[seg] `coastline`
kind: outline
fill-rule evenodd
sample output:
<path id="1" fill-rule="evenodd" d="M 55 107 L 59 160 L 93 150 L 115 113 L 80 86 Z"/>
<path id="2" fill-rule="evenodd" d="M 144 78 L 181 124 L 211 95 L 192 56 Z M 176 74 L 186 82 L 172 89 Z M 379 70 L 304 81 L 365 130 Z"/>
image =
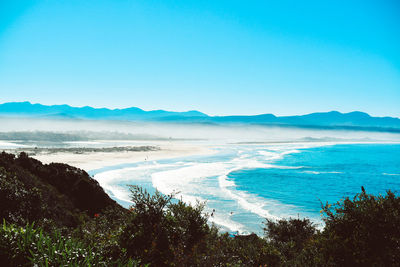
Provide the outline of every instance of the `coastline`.
<path id="1" fill-rule="evenodd" d="M 159 148 L 157 150 L 137 151 L 100 152 L 94 152 L 77 154 L 65 152 L 57 153 L 43 153 L 35 155 L 32 155 L 32 157 L 46 164 L 53 163 L 65 163 L 78 168 L 88 171 L 116 165 L 141 162 L 190 156 L 205 155 L 210 155 L 216 153 L 209 146 L 189 143 L 173 142 L 159 142 L 153 142 L 149 145 Z M 150 144 L 147 142 L 141 142 L 134 145 L 141 145 L 146 146 Z"/>
<path id="2" fill-rule="evenodd" d="M 232 171 L 251 168 L 262 168 L 269 169 L 273 168 L 290 169 L 295 167 L 275 166 L 274 162 L 290 154 L 298 153 L 304 149 L 343 144 L 399 144 L 395 141 L 300 142 L 284 142 L 230 143 L 175 141 L 139 141 L 131 142 L 121 141 L 116 145 L 115 141 L 102 140 L 94 142 L 71 142 L 73 149 L 65 153 L 66 149 L 55 149 L 43 150 L 31 156 L 45 163 L 58 162 L 68 164 L 85 170 L 100 184 L 110 197 L 126 208 L 132 204 L 126 184 L 138 184 L 150 190 L 156 189 L 165 194 L 170 194 L 173 190 L 180 192 L 177 196 L 187 203 L 194 204 L 198 201 L 209 203 L 204 212 L 211 214 L 214 209 L 218 211 L 209 221 L 215 223 L 230 232 L 243 233 L 257 232 L 256 229 L 264 218 L 276 219 L 295 216 L 290 205 L 273 199 L 262 198 L 253 192 L 238 190 L 236 182 L 228 177 Z M 107 148 L 121 148 L 117 151 L 106 149 L 104 153 L 99 149 L 94 152 L 73 153 L 84 147 L 93 147 L 100 145 Z M 157 149 L 128 151 L 130 148 L 151 147 Z M 316 171 L 306 170 L 303 172 L 316 175 Z M 203 183 L 207 179 L 209 184 L 208 190 Z M 30 147 L 31 153 L 36 152 Z"/>
<path id="3" fill-rule="evenodd" d="M 295 217 L 299 213 L 292 210 L 292 205 L 271 199 L 264 199 L 253 193 L 236 189 L 237 185 L 227 176 L 233 171 L 250 168 L 283 169 L 299 169 L 300 167 L 277 166 L 273 163 L 289 154 L 300 153 L 300 150 L 334 145 L 379 144 L 398 144 L 398 142 L 303 142 L 297 143 L 266 144 L 248 145 L 239 144 L 234 153 L 233 158 L 225 158 L 224 154 L 220 155 L 216 150 L 211 160 L 196 158 L 196 162 L 189 161 L 169 162 L 169 161 L 151 165 L 114 166 L 94 173 L 94 177 L 109 194 L 113 198 L 126 206 L 130 205 L 129 191 L 122 185 L 132 183 L 158 190 L 166 195 L 174 191 L 179 192 L 178 197 L 182 199 L 187 203 L 194 204 L 198 201 L 203 202 L 207 201 L 209 205 L 205 209 L 210 215 L 214 208 L 218 212 L 208 219 L 230 232 L 244 233 L 259 232 L 255 229 L 261 223 L 262 219 L 267 217 L 275 220 L 280 218 Z M 255 221 L 250 228 L 243 221 Z M 217 147 L 225 147 L 229 149 L 234 144 L 225 144 Z M 209 188 L 205 191 L 203 184 L 207 179 Z M 313 218 L 314 222 L 320 224 L 321 220 Z M 225 206 L 227 200 L 233 202 Z M 209 184 L 211 180 L 215 182 L 211 185 Z M 265 147 L 269 152 L 264 151 Z M 224 202 L 224 207 L 220 206 Z M 280 212 L 276 213 L 279 208 Z"/>

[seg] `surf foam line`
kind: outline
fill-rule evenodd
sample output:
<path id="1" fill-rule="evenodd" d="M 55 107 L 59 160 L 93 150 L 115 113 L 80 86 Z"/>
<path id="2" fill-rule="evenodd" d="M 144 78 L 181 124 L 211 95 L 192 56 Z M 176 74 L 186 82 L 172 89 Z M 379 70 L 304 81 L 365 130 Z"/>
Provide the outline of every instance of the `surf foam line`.
<path id="1" fill-rule="evenodd" d="M 298 153 L 298 148 L 308 148 L 303 145 L 275 146 L 264 145 L 260 147 L 251 146 L 244 149 L 240 146 L 233 147 L 237 154 L 232 160 L 207 163 L 185 162 L 180 161 L 173 163 L 146 162 L 141 165 L 133 167 L 124 167 L 117 169 L 97 173 L 94 177 L 107 192 L 118 201 L 131 203 L 129 194 L 130 194 L 128 187 L 121 184 L 122 182 L 140 185 L 141 182 L 150 182 L 154 188 L 164 194 L 169 194 L 179 191 L 174 197 L 192 205 L 208 200 L 204 196 L 205 192 L 212 196 L 217 196 L 223 199 L 230 199 L 238 203 L 241 208 L 264 218 L 281 218 L 269 213 L 268 207 L 280 205 L 273 200 L 268 200 L 251 194 L 244 191 L 235 190 L 236 186 L 234 182 L 228 179 L 229 173 L 243 169 L 262 168 L 303 168 L 302 166 L 296 167 L 277 166 L 269 163 L 264 163 L 260 161 L 272 161 L 290 153 Z M 209 218 L 210 222 L 220 225 L 234 232 L 247 232 L 244 225 L 231 219 L 227 212 L 227 217 L 219 214 Z M 214 176 L 217 179 L 218 187 L 214 188 L 210 187 L 206 187 L 202 184 L 203 180 Z M 268 157 L 264 156 L 262 158 L 256 157 L 257 152 L 260 148 L 272 152 Z M 317 145 L 313 144 L 308 147 L 314 147 Z"/>
<path id="2" fill-rule="evenodd" d="M 273 215 L 268 209 L 269 206 L 285 206 L 287 210 L 287 208 L 291 208 L 294 206 L 281 203 L 277 201 L 268 200 L 264 198 L 259 197 L 253 194 L 243 191 L 236 190 L 237 185 L 233 181 L 228 179 L 229 174 L 236 171 L 248 169 L 262 168 L 295 169 L 303 168 L 302 166 L 298 167 L 280 166 L 262 163 L 257 161 L 252 161 L 248 160 L 247 163 L 243 163 L 233 168 L 226 170 L 226 172 L 218 177 L 219 186 L 222 192 L 223 192 L 232 199 L 236 200 L 239 205 L 245 210 L 249 211 L 261 217 L 276 220 L 280 219 L 284 216 Z"/>
<path id="3" fill-rule="evenodd" d="M 135 173 L 136 174 L 134 179 L 136 182 L 141 179 L 146 180 L 150 180 L 146 176 L 150 172 L 162 168 L 166 168 L 177 167 L 177 164 L 159 164 L 155 161 L 153 162 L 144 164 L 134 167 L 129 167 L 107 171 L 95 174 L 93 178 L 99 182 L 99 183 L 110 196 L 118 200 L 129 203 L 133 203 L 130 199 L 130 193 L 129 189 L 126 184 L 121 185 L 121 183 L 128 183 L 132 181 L 132 174 Z"/>
<path id="4" fill-rule="evenodd" d="M 283 205 L 292 208 L 292 205 L 287 205 L 271 200 L 270 201 L 243 191 L 235 190 L 236 184 L 232 181 L 228 179 L 228 175 L 232 172 L 245 169 L 266 168 L 294 169 L 303 168 L 303 166 L 298 167 L 278 166 L 261 162 L 254 158 L 254 148 L 251 148 L 252 156 L 246 154 L 243 150 L 239 150 L 236 157 L 229 161 L 225 161 L 208 163 L 194 163 L 191 165 L 171 170 L 152 173 L 152 183 L 155 188 L 164 194 L 170 194 L 176 192 L 180 192 L 175 196 L 190 204 L 195 204 L 198 200 L 203 201 L 205 200 L 198 195 L 205 195 L 205 191 L 214 196 L 224 199 L 230 199 L 236 202 L 242 209 L 255 214 L 261 217 L 276 220 L 282 217 L 271 214 L 267 208 L 270 206 L 279 206 Z M 210 217 L 210 221 L 214 222 L 233 231 L 244 232 L 243 225 L 226 218 Z M 211 177 L 216 177 L 218 184 L 218 188 L 204 188 L 202 184 L 204 180 Z M 301 151 L 290 149 L 277 152 L 271 152 L 271 160 L 281 157 L 281 154 L 297 153 Z"/>
<path id="5" fill-rule="evenodd" d="M 3 149 L 8 149 L 21 148 L 34 147 L 31 145 L 25 145 L 12 142 L 11 142 L 0 140 L 0 148 Z"/>
<path id="6" fill-rule="evenodd" d="M 341 174 L 344 172 L 334 171 L 303 171 L 303 173 L 312 174 L 317 174 L 315 175 L 322 174 Z"/>
<path id="7" fill-rule="evenodd" d="M 155 188 L 164 194 L 171 194 L 176 193 L 175 198 L 179 199 L 191 205 L 195 205 L 199 202 L 207 203 L 205 198 L 200 195 L 205 195 L 222 198 L 221 193 L 217 188 L 204 188 L 203 183 L 205 179 L 225 173 L 231 164 L 227 162 L 214 162 L 212 163 L 199 163 L 176 169 L 153 173 L 152 176 L 152 183 Z M 214 215 L 209 217 L 209 221 L 225 228 L 233 232 L 237 232 L 241 233 L 244 232 L 244 226 L 240 223 L 234 221 L 220 212 L 216 212 Z M 211 212 L 211 208 L 207 207 L 207 211 Z"/>

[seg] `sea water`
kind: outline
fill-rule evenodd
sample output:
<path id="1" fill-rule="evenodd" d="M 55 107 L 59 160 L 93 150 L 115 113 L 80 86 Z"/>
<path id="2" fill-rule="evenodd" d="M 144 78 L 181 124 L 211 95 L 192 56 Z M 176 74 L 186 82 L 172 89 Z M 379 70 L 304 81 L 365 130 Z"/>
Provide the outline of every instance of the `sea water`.
<path id="1" fill-rule="evenodd" d="M 362 185 L 369 194 L 385 194 L 388 189 L 400 193 L 400 144 L 327 144 L 308 143 L 298 144 L 285 143 L 268 145 L 227 145 L 216 147 L 216 153 L 212 155 L 126 164 L 95 170 L 90 172 L 113 198 L 126 207 L 132 204 L 130 200 L 128 186 L 129 184 L 142 186 L 151 193 L 157 189 L 165 194 L 175 194 L 175 198 L 194 205 L 198 202 L 205 203 L 205 210 L 208 214 L 210 221 L 221 227 L 221 230 L 233 233 L 262 233 L 263 223 L 266 218 L 270 219 L 306 217 L 323 227 L 321 208 L 326 202 L 333 203 L 345 197 L 352 197 L 361 191 Z"/>

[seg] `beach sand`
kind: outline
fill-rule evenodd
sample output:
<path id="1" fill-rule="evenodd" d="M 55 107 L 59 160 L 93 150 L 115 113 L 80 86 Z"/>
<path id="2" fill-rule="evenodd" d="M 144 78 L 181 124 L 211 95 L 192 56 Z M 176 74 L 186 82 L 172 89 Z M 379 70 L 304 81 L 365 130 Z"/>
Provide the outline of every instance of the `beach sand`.
<path id="1" fill-rule="evenodd" d="M 94 152 L 78 154 L 65 152 L 55 153 L 43 153 L 35 155 L 31 156 L 46 164 L 54 162 L 65 163 L 88 171 L 108 166 L 145 161 L 149 161 L 182 157 L 186 156 L 205 155 L 216 153 L 211 148 L 204 145 L 182 143 L 178 142 L 173 142 L 163 143 L 149 144 L 144 143 L 139 145 L 146 145 L 157 146 L 160 150 L 150 151 L 133 151 L 111 152 Z"/>

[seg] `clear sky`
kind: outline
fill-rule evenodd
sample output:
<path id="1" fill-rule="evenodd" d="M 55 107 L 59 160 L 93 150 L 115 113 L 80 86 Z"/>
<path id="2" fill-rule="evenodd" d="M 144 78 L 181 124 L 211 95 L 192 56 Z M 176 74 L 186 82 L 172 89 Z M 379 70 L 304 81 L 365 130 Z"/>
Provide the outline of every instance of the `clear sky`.
<path id="1" fill-rule="evenodd" d="M 196 0 L 192 1 L 148 0 L 135 1 L 119 0 L 66 0 L 42 1 L 0 0 L 0 102 L 28 101 L 46 104 L 64 104 L 112 108 L 135 106 L 146 110 L 161 109 L 180 111 L 195 109 L 213 115 L 273 113 L 277 115 L 291 115 L 334 110 L 345 112 L 357 110 L 368 112 L 372 115 L 400 117 L 400 2 L 396 0 L 324 1 L 274 1 Z"/>

